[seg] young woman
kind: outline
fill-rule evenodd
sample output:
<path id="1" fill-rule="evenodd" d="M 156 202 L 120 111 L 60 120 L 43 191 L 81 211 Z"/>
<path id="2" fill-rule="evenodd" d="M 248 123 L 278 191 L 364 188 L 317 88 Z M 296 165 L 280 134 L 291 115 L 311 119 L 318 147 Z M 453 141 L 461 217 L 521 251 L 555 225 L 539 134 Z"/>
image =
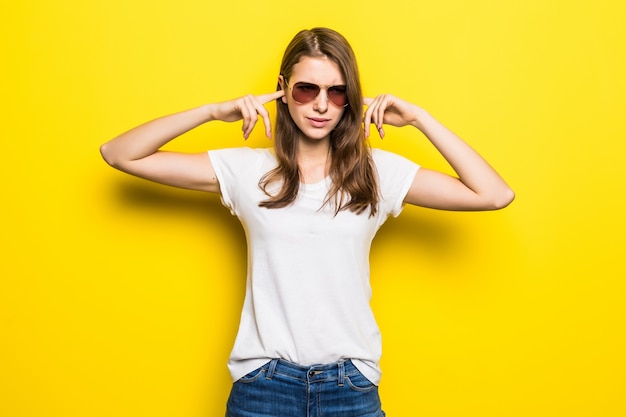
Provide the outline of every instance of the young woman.
<path id="1" fill-rule="evenodd" d="M 222 103 L 209 104 L 151 121 L 119 136 L 100 147 L 103 157 L 111 166 L 134 175 L 168 185 L 220 194 L 224 205 L 242 221 L 248 241 L 248 267 L 247 288 L 239 330 L 228 365 L 234 382 L 227 406 L 227 416 L 370 416 L 383 416 L 377 389 L 380 378 L 381 337 L 370 307 L 368 251 L 375 233 L 390 215 L 397 216 L 405 203 L 446 210 L 491 210 L 506 207 L 515 196 L 509 187 L 477 152 L 420 108 L 389 94 L 363 99 L 355 57 L 347 41 L 339 34 L 323 27 L 299 32 L 287 47 L 281 64 L 277 92 L 256 96 L 250 95 Z M 217 120 L 229 122 L 243 120 L 243 137 L 248 138 L 260 116 L 267 136 L 271 136 L 270 119 L 264 105 L 272 100 L 278 103 L 274 149 L 232 148 L 193 154 L 160 151 L 162 146 L 178 136 L 206 122 Z M 453 168 L 459 178 L 423 168 L 400 156 L 369 147 L 366 141 L 373 125 L 382 138 L 385 125 L 412 126 L 422 131 Z"/>

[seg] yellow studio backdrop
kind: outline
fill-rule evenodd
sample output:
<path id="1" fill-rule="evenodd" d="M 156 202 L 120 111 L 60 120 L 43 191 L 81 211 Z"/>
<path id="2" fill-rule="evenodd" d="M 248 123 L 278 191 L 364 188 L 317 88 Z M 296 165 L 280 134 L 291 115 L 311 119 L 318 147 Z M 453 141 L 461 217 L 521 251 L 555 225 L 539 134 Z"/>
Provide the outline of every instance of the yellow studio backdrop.
<path id="1" fill-rule="evenodd" d="M 98 145 L 143 121 L 205 103 L 274 90 L 280 58 L 288 41 L 299 29 L 325 25 L 344 33 L 356 50 L 366 95 L 391 92 L 424 107 L 477 148 L 503 175 L 518 194 L 514 203 L 503 211 L 487 213 L 449 213 L 410 207 L 382 228 L 371 253 L 373 304 L 384 338 L 382 401 L 389 416 L 568 416 L 626 416 L 624 217 L 625 209 L 623 164 L 626 132 L 626 2 L 616 1 L 408 1 L 228 2 L 204 0 L 120 1 L 29 0 L 2 3 L 2 185 L 0 288 L 0 417 L 221 416 L 231 383 L 225 365 L 238 322 L 245 280 L 245 241 L 240 225 L 219 203 L 219 198 L 155 185 L 114 171 L 99 158 Z M 247 144 L 241 138 L 240 123 L 214 123 L 199 128 L 168 146 L 174 150 L 200 150 L 230 146 L 272 146 L 258 127 Z M 398 152 L 425 166 L 449 170 L 419 131 L 390 128 L 384 142 L 374 136 L 371 145 Z"/>

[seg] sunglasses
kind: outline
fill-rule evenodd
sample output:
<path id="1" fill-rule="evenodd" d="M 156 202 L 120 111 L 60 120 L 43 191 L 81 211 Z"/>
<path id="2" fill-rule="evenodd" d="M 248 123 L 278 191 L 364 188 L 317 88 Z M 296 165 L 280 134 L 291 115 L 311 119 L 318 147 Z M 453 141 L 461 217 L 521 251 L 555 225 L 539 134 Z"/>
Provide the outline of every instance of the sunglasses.
<path id="1" fill-rule="evenodd" d="M 291 87 L 292 93 L 292 97 L 298 104 L 304 104 L 312 101 L 318 96 L 322 88 L 323 87 L 312 83 L 302 82 L 297 82 Z M 329 99 L 335 106 L 341 107 L 345 107 L 348 105 L 345 85 L 326 86 L 328 100 Z M 289 88 L 289 84 L 285 80 L 285 83 Z"/>

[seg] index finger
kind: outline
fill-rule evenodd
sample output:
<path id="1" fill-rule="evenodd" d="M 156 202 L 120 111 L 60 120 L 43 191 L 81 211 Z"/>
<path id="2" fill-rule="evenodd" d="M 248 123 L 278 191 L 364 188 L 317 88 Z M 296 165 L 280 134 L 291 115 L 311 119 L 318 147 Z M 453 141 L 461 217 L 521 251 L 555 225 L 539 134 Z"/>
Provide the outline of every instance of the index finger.
<path id="1" fill-rule="evenodd" d="M 264 94 L 257 96 L 258 101 L 264 104 L 277 99 L 283 96 L 285 92 L 282 89 L 271 93 L 265 94 Z"/>
<path id="2" fill-rule="evenodd" d="M 372 109 L 371 107 L 365 111 L 363 119 L 364 126 L 364 130 L 365 138 L 369 138 L 370 133 L 371 113 Z M 374 99 L 369 97 L 363 97 L 363 105 L 368 106 L 370 106 L 374 101 Z"/>

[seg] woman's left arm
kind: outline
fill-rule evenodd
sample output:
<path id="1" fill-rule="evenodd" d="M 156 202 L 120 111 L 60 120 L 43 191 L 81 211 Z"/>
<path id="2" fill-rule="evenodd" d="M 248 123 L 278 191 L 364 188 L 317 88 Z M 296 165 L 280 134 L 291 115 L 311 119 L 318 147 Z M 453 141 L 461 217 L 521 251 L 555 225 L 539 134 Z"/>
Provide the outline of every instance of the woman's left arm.
<path id="1" fill-rule="evenodd" d="M 372 99 L 364 98 L 364 104 L 368 106 L 364 116 L 365 136 L 369 136 L 371 124 L 375 125 L 381 137 L 385 136 L 383 124 L 395 126 L 414 126 L 424 134 L 448 162 L 457 174 L 458 178 L 436 171 L 423 168 L 418 170 L 404 201 L 410 204 L 444 210 L 494 210 L 506 207 L 514 198 L 514 193 L 498 173 L 474 150 L 460 138 L 440 123 L 422 108 L 391 95 L 385 94 Z"/>

